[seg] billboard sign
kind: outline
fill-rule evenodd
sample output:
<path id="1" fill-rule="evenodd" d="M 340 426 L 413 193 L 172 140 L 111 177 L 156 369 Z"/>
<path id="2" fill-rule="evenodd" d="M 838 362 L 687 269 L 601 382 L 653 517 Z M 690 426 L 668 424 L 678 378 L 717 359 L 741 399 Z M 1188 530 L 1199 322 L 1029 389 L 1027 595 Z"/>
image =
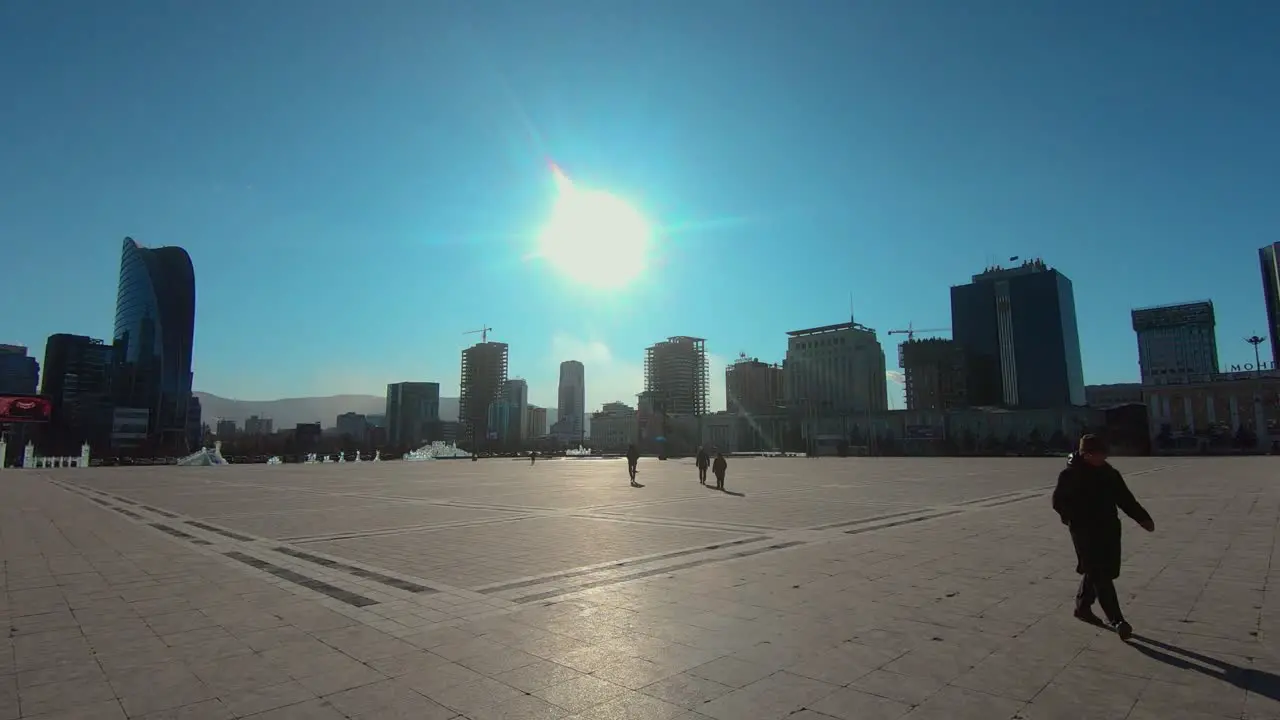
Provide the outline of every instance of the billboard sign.
<path id="1" fill-rule="evenodd" d="M 48 422 L 51 417 L 52 407 L 50 401 L 44 397 L 29 395 L 0 395 L 0 423 L 39 422 Z"/>

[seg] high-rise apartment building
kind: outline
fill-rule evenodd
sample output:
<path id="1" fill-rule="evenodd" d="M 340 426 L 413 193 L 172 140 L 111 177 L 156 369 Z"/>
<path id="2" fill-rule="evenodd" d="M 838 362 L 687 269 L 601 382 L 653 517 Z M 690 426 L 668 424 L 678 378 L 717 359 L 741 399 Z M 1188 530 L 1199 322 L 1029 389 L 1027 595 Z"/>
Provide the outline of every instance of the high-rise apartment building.
<path id="1" fill-rule="evenodd" d="M 438 382 L 402 382 L 387 385 L 385 412 L 388 444 L 397 448 L 406 447 L 415 448 L 434 438 L 430 436 L 439 419 L 440 391 Z"/>
<path id="2" fill-rule="evenodd" d="M 725 371 L 726 409 L 729 414 L 762 415 L 777 413 L 784 400 L 784 371 L 781 365 L 764 363 L 757 359 L 741 355 L 738 360 L 727 366 Z"/>
<path id="3" fill-rule="evenodd" d="M 33 357 L 29 356 L 27 347 L 18 345 L 0 344 L 0 394 L 19 395 L 35 394 L 38 388 L 40 368 L 38 361 Z"/>
<path id="4" fill-rule="evenodd" d="M 463 350 L 461 366 L 461 394 L 459 403 L 460 441 L 467 443 L 473 448 L 483 446 L 498 439 L 497 428 L 491 428 L 489 423 L 490 405 L 501 400 L 504 385 L 507 379 L 509 347 L 506 343 L 485 341 Z"/>
<path id="5" fill-rule="evenodd" d="M 524 437 L 530 439 L 540 438 L 548 434 L 548 424 L 547 409 L 539 406 L 529 405 L 526 411 L 526 420 Z"/>
<path id="6" fill-rule="evenodd" d="M 795 411 L 817 414 L 847 414 L 885 411 L 888 407 L 887 382 L 884 352 L 876 336 L 875 330 L 855 322 L 850 322 L 788 332 L 788 347 L 784 364 L 784 403 Z"/>
<path id="7" fill-rule="evenodd" d="M 705 339 L 685 336 L 674 336 L 646 348 L 644 366 L 644 394 L 657 412 L 670 415 L 706 415 L 709 411 L 709 369 L 705 345 Z"/>
<path id="8" fill-rule="evenodd" d="M 527 421 L 528 401 L 528 384 L 523 378 L 508 379 L 503 388 L 501 401 L 508 409 L 504 425 L 500 430 L 500 434 L 509 447 L 519 448 L 526 440 L 525 427 Z"/>
<path id="9" fill-rule="evenodd" d="M 963 348 L 953 340 L 938 338 L 913 339 L 899 345 L 899 365 L 903 372 L 905 404 L 907 410 L 945 410 L 967 406 L 965 357 Z"/>
<path id="10" fill-rule="evenodd" d="M 271 435 L 273 432 L 273 419 L 261 417 L 256 415 L 252 415 L 244 421 L 244 431 L 246 435 L 256 436 L 259 435 Z"/>
<path id="11" fill-rule="evenodd" d="M 71 334 L 54 334 L 47 339 L 41 393 L 50 400 L 52 415 L 42 446 L 42 452 L 57 456 L 78 453 L 82 443 L 89 442 L 92 452 L 105 452 L 109 446 L 112 420 L 110 386 L 112 367 L 112 346 L 99 339 Z"/>
<path id="12" fill-rule="evenodd" d="M 238 432 L 238 427 L 237 422 L 233 419 L 217 419 L 215 426 L 215 433 L 218 438 L 224 441 L 235 437 Z"/>
<path id="13" fill-rule="evenodd" d="M 143 248 L 130 238 L 125 238 L 122 251 L 114 329 L 114 375 L 112 385 L 114 405 L 121 408 L 147 409 L 149 418 L 147 438 L 159 451 L 184 453 L 187 449 L 187 409 L 192 387 L 192 356 L 195 309 L 195 283 L 193 267 L 188 253 L 180 247 Z"/>
<path id="14" fill-rule="evenodd" d="M 1216 323 L 1213 303 L 1207 300 L 1195 302 L 1140 308 L 1131 311 L 1132 326 L 1137 336 L 1138 353 L 1142 385 L 1184 384 L 1190 382 L 1207 382 L 1220 371 L 1215 327 Z"/>
<path id="15" fill-rule="evenodd" d="M 970 405 L 1041 409 L 1085 405 L 1084 382 L 1072 284 L 1066 276 L 1037 259 L 1012 268 L 994 267 L 972 277 L 972 283 L 951 287 L 952 335 L 965 351 L 967 397 Z"/>
<path id="16" fill-rule="evenodd" d="M 1280 241 L 1259 249 L 1260 266 L 1262 271 L 1264 298 L 1268 323 L 1268 338 L 1272 352 L 1273 367 L 1280 370 Z"/>
<path id="17" fill-rule="evenodd" d="M 37 391 L 39 380 L 39 362 L 33 357 L 29 357 L 25 346 L 0 344 L 0 395 L 34 395 Z M 29 423 L 0 423 L 0 435 L 7 439 L 5 457 L 0 457 L 0 466 L 18 462 L 26 442 L 32 438 L 34 432 Z"/>
<path id="18" fill-rule="evenodd" d="M 368 426 L 365 415 L 353 412 L 348 412 L 337 416 L 335 422 L 335 428 L 339 436 L 346 437 L 358 443 L 364 442 L 368 432 Z"/>
<path id="19" fill-rule="evenodd" d="M 558 390 L 558 414 L 554 432 L 566 440 L 580 441 L 584 438 L 585 424 L 585 375 L 583 363 L 575 360 L 568 360 L 561 363 Z"/>

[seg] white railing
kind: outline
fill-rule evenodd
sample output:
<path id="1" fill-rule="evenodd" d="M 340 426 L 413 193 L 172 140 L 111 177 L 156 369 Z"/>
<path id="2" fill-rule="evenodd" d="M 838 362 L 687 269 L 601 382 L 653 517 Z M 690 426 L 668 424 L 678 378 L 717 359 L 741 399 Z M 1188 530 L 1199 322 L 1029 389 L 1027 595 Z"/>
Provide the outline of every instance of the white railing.
<path id="1" fill-rule="evenodd" d="M 73 467 L 82 468 L 90 466 L 90 449 L 87 443 L 82 444 L 80 456 L 38 456 L 32 442 L 28 442 L 24 449 L 21 468 L 28 469 L 68 468 Z M 0 439 L 0 470 L 2 470 L 7 450 L 7 443 Z"/>

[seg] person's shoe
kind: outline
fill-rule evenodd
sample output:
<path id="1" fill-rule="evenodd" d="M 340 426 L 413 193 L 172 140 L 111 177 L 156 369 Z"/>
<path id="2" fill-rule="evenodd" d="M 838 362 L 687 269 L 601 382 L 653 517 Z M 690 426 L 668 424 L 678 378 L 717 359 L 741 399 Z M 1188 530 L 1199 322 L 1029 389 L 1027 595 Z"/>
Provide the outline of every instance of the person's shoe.
<path id="1" fill-rule="evenodd" d="M 1123 641 L 1127 641 L 1133 636 L 1133 630 L 1131 626 L 1127 621 L 1122 620 L 1118 622 L 1111 624 L 1112 628 Z"/>
<path id="2" fill-rule="evenodd" d="M 1100 627 L 1104 627 L 1104 622 L 1097 616 L 1094 613 L 1091 609 L 1086 608 L 1084 609 L 1077 609 L 1073 611 L 1073 615 L 1076 619 L 1086 623 Z"/>

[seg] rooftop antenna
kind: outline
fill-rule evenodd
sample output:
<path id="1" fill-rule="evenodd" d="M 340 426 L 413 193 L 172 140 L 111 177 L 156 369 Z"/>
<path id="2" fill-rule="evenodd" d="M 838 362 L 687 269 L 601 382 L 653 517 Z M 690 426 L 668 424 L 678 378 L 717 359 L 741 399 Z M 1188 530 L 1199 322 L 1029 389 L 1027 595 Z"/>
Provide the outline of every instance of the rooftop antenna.
<path id="1" fill-rule="evenodd" d="M 850 324 L 855 324 L 853 306 L 853 295 L 850 290 L 849 298 Z"/>

